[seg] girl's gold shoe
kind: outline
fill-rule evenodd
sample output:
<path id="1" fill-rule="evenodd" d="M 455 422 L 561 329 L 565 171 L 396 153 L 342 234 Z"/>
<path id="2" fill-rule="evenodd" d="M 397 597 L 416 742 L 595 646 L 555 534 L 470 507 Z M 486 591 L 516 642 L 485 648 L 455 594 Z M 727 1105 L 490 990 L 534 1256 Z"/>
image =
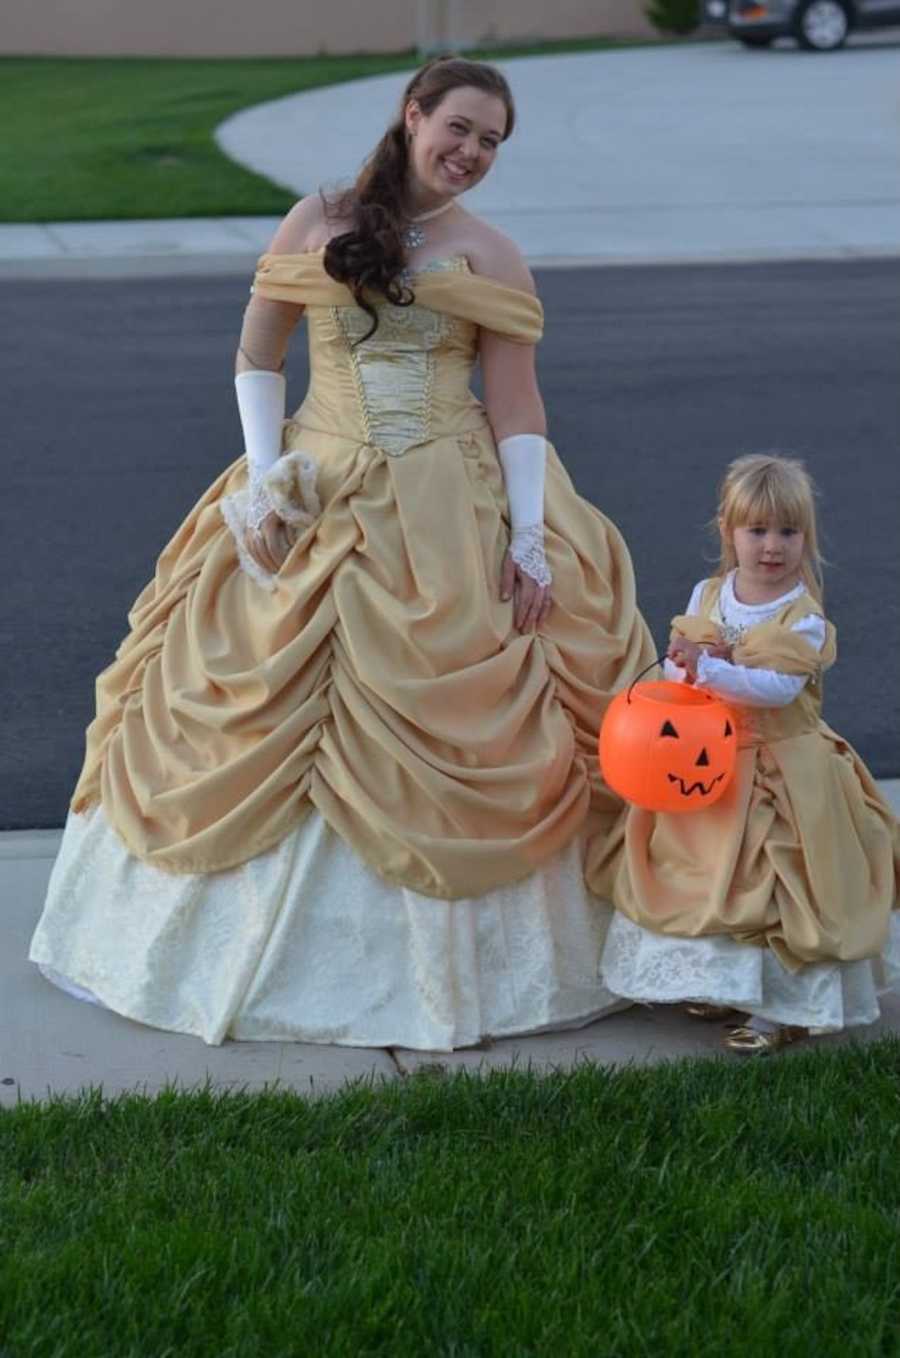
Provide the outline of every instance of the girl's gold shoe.
<path id="1" fill-rule="evenodd" d="M 729 1006 L 719 1005 L 709 1003 L 692 1001 L 684 1004 L 684 1011 L 691 1017 L 707 1021 L 725 1021 L 736 1016 L 740 1012 Z"/>
<path id="2" fill-rule="evenodd" d="M 781 1026 L 769 1031 L 761 1031 L 747 1025 L 742 1025 L 729 1030 L 723 1039 L 726 1049 L 741 1054 L 771 1054 L 807 1036 L 807 1029 L 800 1027 Z"/>

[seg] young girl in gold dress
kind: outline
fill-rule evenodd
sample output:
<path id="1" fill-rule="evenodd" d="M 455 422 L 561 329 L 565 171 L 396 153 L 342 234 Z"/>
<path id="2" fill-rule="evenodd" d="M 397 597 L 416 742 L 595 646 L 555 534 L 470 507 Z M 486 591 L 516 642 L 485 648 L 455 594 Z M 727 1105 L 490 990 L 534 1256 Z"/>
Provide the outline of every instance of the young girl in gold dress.
<path id="1" fill-rule="evenodd" d="M 667 677 L 702 684 L 729 703 L 738 720 L 738 764 L 732 785 L 718 803 L 705 810 L 669 816 L 630 807 L 614 895 L 618 913 L 606 939 L 600 974 L 611 991 L 632 1000 L 660 1003 L 685 1002 L 694 1016 L 735 1021 L 723 1040 L 733 1052 L 768 1052 L 810 1032 L 832 1032 L 878 1018 L 878 992 L 900 985 L 900 921 L 896 912 L 900 838 L 896 821 L 858 755 L 821 720 L 822 675 L 836 659 L 835 631 L 824 615 L 813 486 L 801 462 L 757 454 L 732 462 L 722 485 L 718 509 L 721 557 L 718 573 L 695 586 L 685 615 L 674 619 L 667 663 Z"/>
<path id="2" fill-rule="evenodd" d="M 596 724 L 612 692 L 652 659 L 651 640 L 636 608 L 631 560 L 615 527 L 577 495 L 548 441 L 533 359 L 543 320 L 530 273 L 512 242 L 463 208 L 459 199 L 488 173 L 514 123 L 513 101 L 502 74 L 482 64 L 452 58 L 431 63 L 411 78 L 398 113 L 350 191 L 327 202 L 314 193 L 291 210 L 259 265 L 241 336 L 235 383 L 247 454 L 225 469 L 167 546 L 130 616 L 131 631 L 97 684 L 98 712 L 31 956 L 51 981 L 128 1017 L 218 1043 L 227 1037 L 449 1049 L 494 1036 L 585 1022 L 616 1004 L 597 977 L 612 866 L 621 841 L 621 804 L 602 784 L 595 765 Z M 283 363 L 290 333 L 305 313 L 312 380 L 302 407 L 286 421 Z M 475 361 L 482 367 L 484 405 L 468 389 Z"/>

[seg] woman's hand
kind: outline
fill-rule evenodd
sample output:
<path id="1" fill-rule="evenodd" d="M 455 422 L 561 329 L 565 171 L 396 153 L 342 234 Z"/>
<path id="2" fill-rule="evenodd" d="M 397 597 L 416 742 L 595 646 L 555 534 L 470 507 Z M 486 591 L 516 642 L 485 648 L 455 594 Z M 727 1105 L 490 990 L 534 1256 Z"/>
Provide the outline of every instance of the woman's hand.
<path id="1" fill-rule="evenodd" d="M 275 574 L 283 564 L 295 540 L 295 535 L 291 527 L 283 522 L 274 510 L 266 515 L 255 529 L 249 525 L 244 539 L 248 553 L 259 566 L 269 573 Z"/>
<path id="2" fill-rule="evenodd" d="M 504 602 L 513 599 L 515 626 L 522 632 L 534 630 L 540 627 L 546 618 L 552 605 L 552 594 L 550 586 L 542 587 L 514 561 L 508 550 L 505 555 L 501 574 L 500 597 Z"/>

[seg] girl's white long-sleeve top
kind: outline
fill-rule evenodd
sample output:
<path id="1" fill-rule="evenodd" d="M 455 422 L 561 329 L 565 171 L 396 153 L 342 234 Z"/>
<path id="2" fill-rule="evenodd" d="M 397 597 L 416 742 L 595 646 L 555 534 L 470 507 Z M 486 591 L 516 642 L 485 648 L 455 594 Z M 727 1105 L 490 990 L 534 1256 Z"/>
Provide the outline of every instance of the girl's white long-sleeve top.
<path id="1" fill-rule="evenodd" d="M 754 668 L 738 665 L 702 652 L 697 666 L 697 682 L 725 699 L 740 705 L 762 707 L 784 707 L 795 700 L 807 682 L 807 676 L 789 675 L 776 670 Z M 723 579 L 718 608 L 727 627 L 744 630 L 772 619 L 786 605 L 803 593 L 804 587 L 802 583 L 776 600 L 764 604 L 750 605 L 740 602 L 734 595 L 734 571 Z M 820 616 L 810 613 L 792 625 L 791 630 L 798 633 L 819 651 L 823 648 L 826 636 L 825 622 Z M 699 616 L 703 591 L 708 582 L 705 578 L 694 587 L 686 612 L 690 616 Z M 665 677 L 678 681 L 685 680 L 686 672 L 667 659 L 665 663 Z"/>

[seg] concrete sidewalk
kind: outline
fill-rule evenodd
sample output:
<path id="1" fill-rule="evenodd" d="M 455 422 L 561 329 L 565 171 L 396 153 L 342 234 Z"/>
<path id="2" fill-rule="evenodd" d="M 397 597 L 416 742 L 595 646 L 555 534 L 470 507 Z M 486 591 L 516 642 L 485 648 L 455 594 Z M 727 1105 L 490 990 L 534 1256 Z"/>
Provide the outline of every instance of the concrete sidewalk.
<path id="1" fill-rule="evenodd" d="M 466 204 L 508 233 L 530 259 L 617 263 L 816 257 L 896 253 L 900 248 L 900 187 L 895 42 L 843 50 L 835 60 L 807 58 L 792 47 L 752 53 L 731 42 L 636 48 L 501 61 L 517 102 L 517 126 L 487 179 L 466 197 Z M 219 145 L 235 160 L 300 194 L 352 176 L 396 111 L 409 74 L 400 73 L 290 96 L 235 114 L 217 130 Z"/>
<path id="2" fill-rule="evenodd" d="M 465 202 L 508 233 L 534 264 L 627 264 L 867 257 L 900 255 L 900 164 L 896 91 L 897 38 L 895 34 L 859 35 L 851 48 L 833 56 L 811 57 L 790 47 L 752 53 L 728 42 L 612 50 L 565 56 L 523 58 L 501 63 L 515 91 L 519 124 L 488 179 Z M 273 234 L 278 218 L 231 218 L 0 226 L 0 277 L 109 277 L 170 274 L 248 273 Z M 301 195 L 352 176 L 396 108 L 408 72 L 313 90 L 243 111 L 221 124 L 216 137 L 227 155 Z"/>
<path id="3" fill-rule="evenodd" d="M 27 958 L 29 941 L 39 915 L 60 836 L 59 830 L 0 834 L 0 989 L 5 1012 L 0 1037 L 0 1106 L 53 1094 L 72 1094 L 85 1087 L 102 1085 L 107 1094 L 138 1088 L 151 1093 L 172 1082 L 187 1088 L 209 1079 L 216 1087 L 259 1089 L 275 1081 L 300 1093 L 327 1092 L 356 1077 L 398 1079 L 425 1066 L 487 1070 L 512 1064 L 542 1070 L 588 1060 L 603 1064 L 652 1064 L 685 1056 L 712 1055 L 720 1051 L 720 1027 L 695 1021 L 674 1010 L 634 1007 L 576 1031 L 502 1040 L 484 1047 L 447 1054 L 292 1043 L 227 1042 L 219 1048 L 207 1047 L 198 1039 L 144 1027 L 110 1012 L 69 998 L 45 981 Z M 868 1041 L 887 1032 L 900 1032 L 900 995 L 885 1000 L 881 1021 L 824 1042 Z M 880 785 L 900 815 L 899 778 Z"/>
<path id="4" fill-rule="evenodd" d="M 109 278 L 252 273 L 256 259 L 266 249 L 279 222 L 279 217 L 219 218 L 76 222 L 44 224 L 0 225 L 0 278 L 17 279 L 69 278 Z"/>

